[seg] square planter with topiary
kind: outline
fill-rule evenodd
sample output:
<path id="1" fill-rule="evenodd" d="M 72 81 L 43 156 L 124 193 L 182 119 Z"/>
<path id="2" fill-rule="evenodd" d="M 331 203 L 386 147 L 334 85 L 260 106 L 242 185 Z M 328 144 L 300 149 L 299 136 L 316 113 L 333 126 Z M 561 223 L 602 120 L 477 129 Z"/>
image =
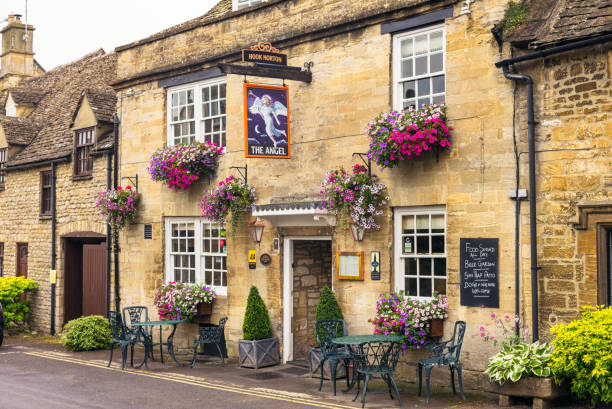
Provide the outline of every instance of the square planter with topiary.
<path id="1" fill-rule="evenodd" d="M 238 341 L 239 353 L 239 362 L 241 367 L 253 368 L 257 369 L 263 367 L 280 364 L 280 347 L 278 338 L 273 336 L 270 321 L 269 315 L 264 302 L 255 286 L 251 286 L 250 292 L 247 301 L 247 305 L 243 325 L 243 337 L 245 338 Z"/>

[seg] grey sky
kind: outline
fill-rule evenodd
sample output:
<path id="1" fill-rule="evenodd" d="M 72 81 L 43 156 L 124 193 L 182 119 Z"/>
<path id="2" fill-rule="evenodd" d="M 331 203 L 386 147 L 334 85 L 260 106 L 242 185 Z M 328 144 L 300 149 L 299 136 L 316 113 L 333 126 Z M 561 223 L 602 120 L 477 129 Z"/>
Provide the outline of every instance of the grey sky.
<path id="1" fill-rule="evenodd" d="M 108 53 L 116 47 L 140 39 L 174 25 L 205 14 L 218 0 L 104 0 L 100 1 L 84 0 L 28 0 L 28 24 L 35 26 L 34 41 L 35 58 L 46 70 L 74 60 L 101 47 Z M 25 0 L 0 0 L 0 20 L 4 20 L 11 11 L 23 15 L 22 21 L 25 20 Z M 4 27 L 7 23 L 0 23 L 0 27 Z"/>

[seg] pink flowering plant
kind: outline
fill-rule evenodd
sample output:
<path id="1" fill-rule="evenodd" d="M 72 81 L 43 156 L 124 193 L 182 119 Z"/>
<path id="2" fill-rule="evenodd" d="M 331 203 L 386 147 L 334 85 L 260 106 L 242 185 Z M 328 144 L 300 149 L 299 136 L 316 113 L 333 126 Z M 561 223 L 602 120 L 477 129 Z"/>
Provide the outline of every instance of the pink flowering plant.
<path id="1" fill-rule="evenodd" d="M 407 110 L 381 113 L 372 121 L 370 121 L 366 129 L 366 134 L 370 139 L 368 157 L 375 161 L 381 168 L 395 168 L 400 161 L 412 159 L 420 156 L 424 153 L 437 149 L 450 151 L 451 144 L 450 139 L 450 132 L 452 128 L 447 123 L 445 104 L 424 105 L 421 109 L 416 110 L 410 106 Z"/>
<path id="2" fill-rule="evenodd" d="M 225 224 L 227 217 L 231 212 L 231 220 L 230 231 L 233 238 L 236 231 L 243 218 L 245 212 L 250 209 L 256 199 L 255 188 L 236 178 L 232 175 L 219 183 L 215 190 L 204 192 L 200 206 L 204 217 L 214 222 L 221 224 Z"/>
<path id="3" fill-rule="evenodd" d="M 158 289 L 154 297 L 154 304 L 157 308 L 161 320 L 177 320 L 184 319 L 190 321 L 197 315 L 197 305 L 200 303 L 212 303 L 216 296 L 216 292 L 210 288 L 211 287 L 179 282 L 169 282 Z"/>
<path id="4" fill-rule="evenodd" d="M 376 175 L 369 175 L 365 166 L 355 164 L 350 175 L 342 168 L 332 171 L 328 171 L 321 184 L 322 206 L 334 214 L 339 221 L 340 226 L 346 229 L 349 216 L 359 229 L 368 230 L 377 230 L 381 227 L 376 223 L 375 218 L 383 213 L 383 208 L 389 199 L 386 194 L 387 186 L 379 182 Z"/>
<path id="5" fill-rule="evenodd" d="M 129 185 L 124 188 L 119 186 L 115 189 L 104 191 L 99 193 L 96 202 L 96 207 L 100 215 L 104 216 L 112 228 L 115 234 L 129 222 L 134 220 L 136 213 L 136 207 L 139 196 L 139 194 Z"/>
<path id="6" fill-rule="evenodd" d="M 521 321 L 519 315 L 510 316 L 508 313 L 502 316 L 492 312 L 489 317 L 492 322 L 491 328 L 485 325 L 481 325 L 479 328 L 481 339 L 486 342 L 491 342 L 495 347 L 499 344 L 503 347 L 507 345 L 514 345 L 522 343 L 526 343 L 529 337 L 529 327 L 524 325 L 522 331 L 517 331 L 517 328 L 521 329 Z"/>
<path id="7" fill-rule="evenodd" d="M 196 181 L 203 177 L 213 177 L 217 169 L 219 156 L 223 154 L 224 149 L 214 144 L 207 142 L 194 142 L 190 144 L 179 144 L 172 146 L 168 146 L 158 149 L 152 156 L 149 163 L 148 171 L 153 180 L 167 183 L 168 187 L 172 188 L 176 191 L 185 190 Z"/>
<path id="8" fill-rule="evenodd" d="M 380 294 L 377 304 L 377 312 L 375 318 L 369 320 L 375 327 L 374 334 L 389 334 L 400 335 L 404 337 L 402 347 L 404 351 L 419 349 L 424 345 L 426 339 L 430 333 L 430 324 L 432 319 L 445 319 L 448 315 L 448 303 L 446 295 L 435 292 L 432 300 L 421 300 L 409 297 L 401 293 Z"/>

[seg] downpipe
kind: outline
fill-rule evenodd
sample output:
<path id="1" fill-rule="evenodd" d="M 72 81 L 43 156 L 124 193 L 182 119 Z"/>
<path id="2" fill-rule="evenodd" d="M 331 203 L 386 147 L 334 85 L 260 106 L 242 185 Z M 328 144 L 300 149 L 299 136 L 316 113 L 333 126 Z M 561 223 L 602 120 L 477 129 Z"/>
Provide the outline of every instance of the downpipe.
<path id="1" fill-rule="evenodd" d="M 56 228 L 57 224 L 56 209 L 56 162 L 51 162 L 51 177 L 52 181 L 51 196 L 51 270 L 56 270 L 56 262 L 57 258 L 56 249 Z M 56 294 L 56 283 L 52 281 L 51 285 L 50 316 L 50 334 L 54 336 L 56 332 L 55 327 Z"/>
<path id="2" fill-rule="evenodd" d="M 114 269 L 115 305 L 115 309 L 118 313 L 120 310 L 120 298 L 119 275 L 119 253 L 118 232 L 115 232 L 115 239 L 113 244 L 114 258 Z M 113 185 L 115 189 L 118 187 L 118 160 L 119 130 L 119 124 L 120 122 L 117 113 L 113 113 L 114 139 L 113 159 L 114 161 L 113 174 Z"/>

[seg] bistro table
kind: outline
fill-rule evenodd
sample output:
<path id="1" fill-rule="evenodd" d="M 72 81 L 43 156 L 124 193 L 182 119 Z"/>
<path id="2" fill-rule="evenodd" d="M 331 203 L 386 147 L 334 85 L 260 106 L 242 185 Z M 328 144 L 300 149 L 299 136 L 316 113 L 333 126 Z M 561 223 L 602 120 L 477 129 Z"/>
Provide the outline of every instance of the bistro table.
<path id="1" fill-rule="evenodd" d="M 159 344 L 160 348 L 161 361 L 163 364 L 163 345 L 167 346 L 168 353 L 178 366 L 179 364 L 174 354 L 173 338 L 178 324 L 184 323 L 186 320 L 165 320 L 161 321 L 148 321 L 132 323 L 132 326 L 138 327 L 146 343 L 150 338 L 151 345 L 145 345 L 145 360 L 137 367 L 141 367 L 143 363 L 148 370 L 147 362 L 148 352 L 152 350 L 154 346 Z M 144 332 L 144 327 L 153 327 L 158 325 L 160 328 L 160 342 L 157 344 L 152 343 L 152 335 L 149 339 Z M 172 330 L 165 343 L 162 341 L 162 325 L 172 325 Z"/>
<path id="2" fill-rule="evenodd" d="M 334 344 L 343 345 L 349 350 L 352 356 L 355 352 L 353 348 L 358 345 L 367 342 L 393 342 L 400 343 L 404 340 L 404 336 L 396 335 L 372 334 L 374 335 L 355 335 L 338 337 L 331 340 Z M 357 375 L 356 371 L 358 366 L 354 365 L 353 368 L 353 376 L 349 387 L 342 392 L 349 392 L 354 386 Z"/>

